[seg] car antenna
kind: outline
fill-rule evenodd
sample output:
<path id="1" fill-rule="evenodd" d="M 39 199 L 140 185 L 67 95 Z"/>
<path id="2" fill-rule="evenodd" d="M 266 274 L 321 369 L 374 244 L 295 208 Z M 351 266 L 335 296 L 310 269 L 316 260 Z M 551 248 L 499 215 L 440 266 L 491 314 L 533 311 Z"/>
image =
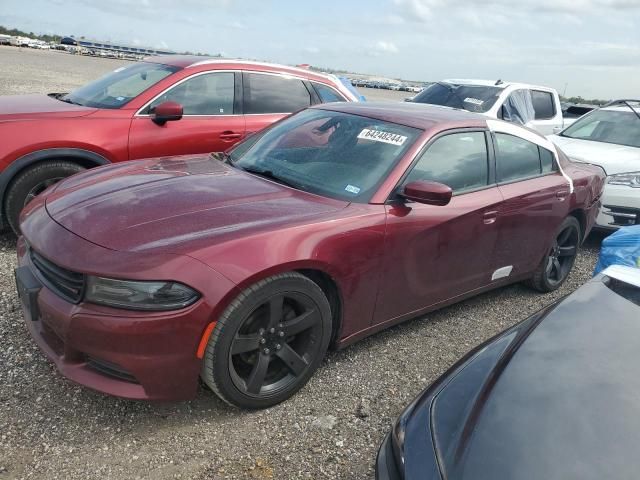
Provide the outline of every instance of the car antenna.
<path id="1" fill-rule="evenodd" d="M 498 79 L 494 85 L 497 86 L 503 84 L 503 81 L 500 79 Z"/>

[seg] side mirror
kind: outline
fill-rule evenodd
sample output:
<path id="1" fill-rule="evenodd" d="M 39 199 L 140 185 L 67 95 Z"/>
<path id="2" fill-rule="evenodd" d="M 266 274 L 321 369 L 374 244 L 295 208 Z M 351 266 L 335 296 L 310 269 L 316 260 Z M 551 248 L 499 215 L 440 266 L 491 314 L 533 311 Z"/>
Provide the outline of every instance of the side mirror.
<path id="1" fill-rule="evenodd" d="M 159 125 L 164 125 L 168 121 L 173 121 L 180 120 L 183 116 L 183 108 L 181 104 L 171 101 L 166 101 L 156 106 L 149 115 L 152 121 Z"/>
<path id="2" fill-rule="evenodd" d="M 452 197 L 452 189 L 448 186 L 437 182 L 427 181 L 414 181 L 405 185 L 399 195 L 405 198 L 420 203 L 439 206 L 443 206 L 448 204 Z"/>

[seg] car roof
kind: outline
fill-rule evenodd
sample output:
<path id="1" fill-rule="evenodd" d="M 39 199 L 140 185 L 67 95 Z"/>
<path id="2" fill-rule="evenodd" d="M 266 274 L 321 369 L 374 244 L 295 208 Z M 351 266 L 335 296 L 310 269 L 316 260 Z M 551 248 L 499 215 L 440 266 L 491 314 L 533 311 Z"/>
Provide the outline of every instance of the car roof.
<path id="1" fill-rule="evenodd" d="M 628 112 L 629 114 L 633 114 L 633 113 L 627 106 L 623 105 L 614 105 L 616 106 L 612 106 L 599 108 L 597 110 L 614 111 L 621 112 L 619 111 Z"/>
<path id="2" fill-rule="evenodd" d="M 330 81 L 335 84 L 340 83 L 339 79 L 333 75 L 313 71 L 308 69 L 271 63 L 237 59 L 191 55 L 168 55 L 164 56 L 158 56 L 146 57 L 143 61 L 173 66 L 181 68 L 189 68 L 209 66 L 226 67 L 240 69 L 252 69 L 262 71 L 274 71 L 286 73 L 311 79 L 311 80 Z"/>
<path id="3" fill-rule="evenodd" d="M 336 111 L 358 115 L 420 129 L 427 130 L 438 127 L 442 130 L 450 128 L 463 127 L 470 127 L 487 128 L 486 118 L 478 114 L 459 109 L 433 105 L 408 102 L 371 102 L 353 103 L 341 102 L 317 105 L 312 108 Z"/>
<path id="4" fill-rule="evenodd" d="M 458 85 L 490 86 L 503 89 L 509 87 L 514 87 L 534 89 L 541 89 L 550 91 L 554 89 L 548 87 L 524 83 L 496 80 L 468 79 L 447 79 L 442 82 Z M 499 84 L 495 84 L 499 81 Z"/>

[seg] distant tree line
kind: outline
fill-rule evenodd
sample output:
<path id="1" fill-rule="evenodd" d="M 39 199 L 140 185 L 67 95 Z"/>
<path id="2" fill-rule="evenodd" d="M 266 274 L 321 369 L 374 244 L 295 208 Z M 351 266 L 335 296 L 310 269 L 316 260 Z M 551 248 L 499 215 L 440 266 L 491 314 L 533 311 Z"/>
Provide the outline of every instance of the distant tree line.
<path id="1" fill-rule="evenodd" d="M 0 25 L 0 34 L 4 34 L 8 35 L 13 36 L 27 37 L 41 40 L 47 42 L 59 42 L 62 37 L 58 35 L 50 35 L 46 34 L 40 35 L 36 34 L 33 32 L 25 32 L 15 28 L 11 29 Z"/>
<path id="2" fill-rule="evenodd" d="M 609 102 L 609 100 L 591 99 L 585 99 L 580 96 L 566 97 L 560 96 L 561 101 L 568 103 L 581 104 L 588 104 L 601 106 Z"/>

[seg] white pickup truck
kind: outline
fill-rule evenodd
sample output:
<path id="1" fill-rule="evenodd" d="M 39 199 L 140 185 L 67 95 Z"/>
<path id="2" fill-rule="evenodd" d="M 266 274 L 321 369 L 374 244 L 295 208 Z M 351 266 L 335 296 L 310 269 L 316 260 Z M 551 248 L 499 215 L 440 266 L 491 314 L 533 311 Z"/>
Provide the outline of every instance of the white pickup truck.
<path id="1" fill-rule="evenodd" d="M 556 90 L 552 88 L 513 82 L 459 79 L 453 79 L 434 83 L 427 87 L 419 94 L 407 101 L 418 103 L 433 104 L 463 109 L 482 114 L 488 117 L 501 119 L 524 125 L 534 129 L 545 135 L 557 133 L 570 123 L 565 125 L 562 113 L 559 96 Z"/>

